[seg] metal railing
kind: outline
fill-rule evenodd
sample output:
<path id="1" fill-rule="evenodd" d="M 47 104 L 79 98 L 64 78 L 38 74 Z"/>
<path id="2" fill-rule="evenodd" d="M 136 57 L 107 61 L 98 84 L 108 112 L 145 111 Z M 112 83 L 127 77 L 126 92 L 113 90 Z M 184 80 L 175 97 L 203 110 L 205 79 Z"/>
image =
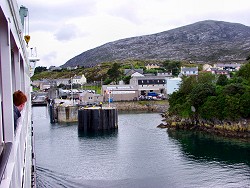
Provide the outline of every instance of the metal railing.
<path id="1" fill-rule="evenodd" d="M 6 142 L 8 143 L 4 143 L 2 152 L 0 156 L 0 184 L 1 184 L 4 174 L 8 161 L 12 147 L 12 142 Z"/>

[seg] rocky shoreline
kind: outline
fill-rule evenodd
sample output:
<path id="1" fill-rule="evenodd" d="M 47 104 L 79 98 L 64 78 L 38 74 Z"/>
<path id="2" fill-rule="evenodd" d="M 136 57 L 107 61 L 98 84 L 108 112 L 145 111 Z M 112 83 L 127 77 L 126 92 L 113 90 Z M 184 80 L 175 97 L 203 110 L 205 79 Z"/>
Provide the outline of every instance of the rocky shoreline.
<path id="1" fill-rule="evenodd" d="M 161 128 L 167 128 L 173 130 L 185 130 L 196 131 L 200 131 L 221 136 L 235 138 L 242 139 L 246 141 L 250 142 L 250 122 L 245 120 L 236 122 L 222 122 L 219 124 L 208 124 L 202 123 L 198 124 L 194 124 L 189 121 L 173 121 L 167 118 L 162 120 L 165 123 L 162 123 L 156 127 Z M 165 117 L 164 114 L 163 117 Z"/>
<path id="2" fill-rule="evenodd" d="M 177 120 L 172 117 L 168 117 L 167 112 L 169 106 L 168 101 L 125 101 L 123 102 L 114 102 L 109 105 L 112 107 L 116 107 L 120 111 L 126 111 L 149 112 L 156 112 L 161 114 L 163 119 L 161 124 L 156 127 L 164 129 L 166 128 L 170 130 L 181 130 L 200 131 L 221 136 L 242 139 L 250 142 L 250 120 L 244 120 L 236 122 L 223 122 L 211 124 L 202 123 L 195 125 L 189 120 Z M 108 106 L 107 102 L 104 106 Z"/>

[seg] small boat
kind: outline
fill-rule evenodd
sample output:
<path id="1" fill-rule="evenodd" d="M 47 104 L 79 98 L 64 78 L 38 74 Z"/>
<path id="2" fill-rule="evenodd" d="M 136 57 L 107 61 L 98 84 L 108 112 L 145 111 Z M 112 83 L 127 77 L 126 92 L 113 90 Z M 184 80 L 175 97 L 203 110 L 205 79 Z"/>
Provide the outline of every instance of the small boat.
<path id="1" fill-rule="evenodd" d="M 44 95 L 39 96 L 39 95 L 35 97 L 32 101 L 32 106 L 42 106 L 47 105 L 47 101 L 48 97 Z"/>

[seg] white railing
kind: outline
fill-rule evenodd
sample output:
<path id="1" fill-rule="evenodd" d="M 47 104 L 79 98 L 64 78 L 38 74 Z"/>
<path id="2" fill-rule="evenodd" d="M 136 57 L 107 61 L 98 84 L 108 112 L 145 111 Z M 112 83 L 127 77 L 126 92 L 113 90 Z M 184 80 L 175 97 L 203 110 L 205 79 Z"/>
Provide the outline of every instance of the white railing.
<path id="1" fill-rule="evenodd" d="M 32 187 L 31 184 L 32 157 L 31 128 L 31 107 L 27 106 L 25 110 L 22 113 L 22 115 L 17 128 L 16 130 L 14 142 L 11 150 L 10 157 L 9 159 L 6 167 L 4 176 L 0 185 L 0 188 L 8 188 L 6 187 L 21 188 Z"/>

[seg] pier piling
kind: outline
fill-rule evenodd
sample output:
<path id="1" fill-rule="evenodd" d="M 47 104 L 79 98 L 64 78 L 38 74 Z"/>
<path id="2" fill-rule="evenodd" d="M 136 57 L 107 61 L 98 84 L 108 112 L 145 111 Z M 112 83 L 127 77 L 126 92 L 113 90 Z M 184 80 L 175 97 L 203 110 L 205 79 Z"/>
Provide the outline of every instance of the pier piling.
<path id="1" fill-rule="evenodd" d="M 118 127 L 118 113 L 116 108 L 107 108 L 94 107 L 90 108 L 85 108 L 78 110 L 78 130 L 85 133 L 90 132 L 95 132 L 103 130 L 108 130 L 117 129 Z"/>

